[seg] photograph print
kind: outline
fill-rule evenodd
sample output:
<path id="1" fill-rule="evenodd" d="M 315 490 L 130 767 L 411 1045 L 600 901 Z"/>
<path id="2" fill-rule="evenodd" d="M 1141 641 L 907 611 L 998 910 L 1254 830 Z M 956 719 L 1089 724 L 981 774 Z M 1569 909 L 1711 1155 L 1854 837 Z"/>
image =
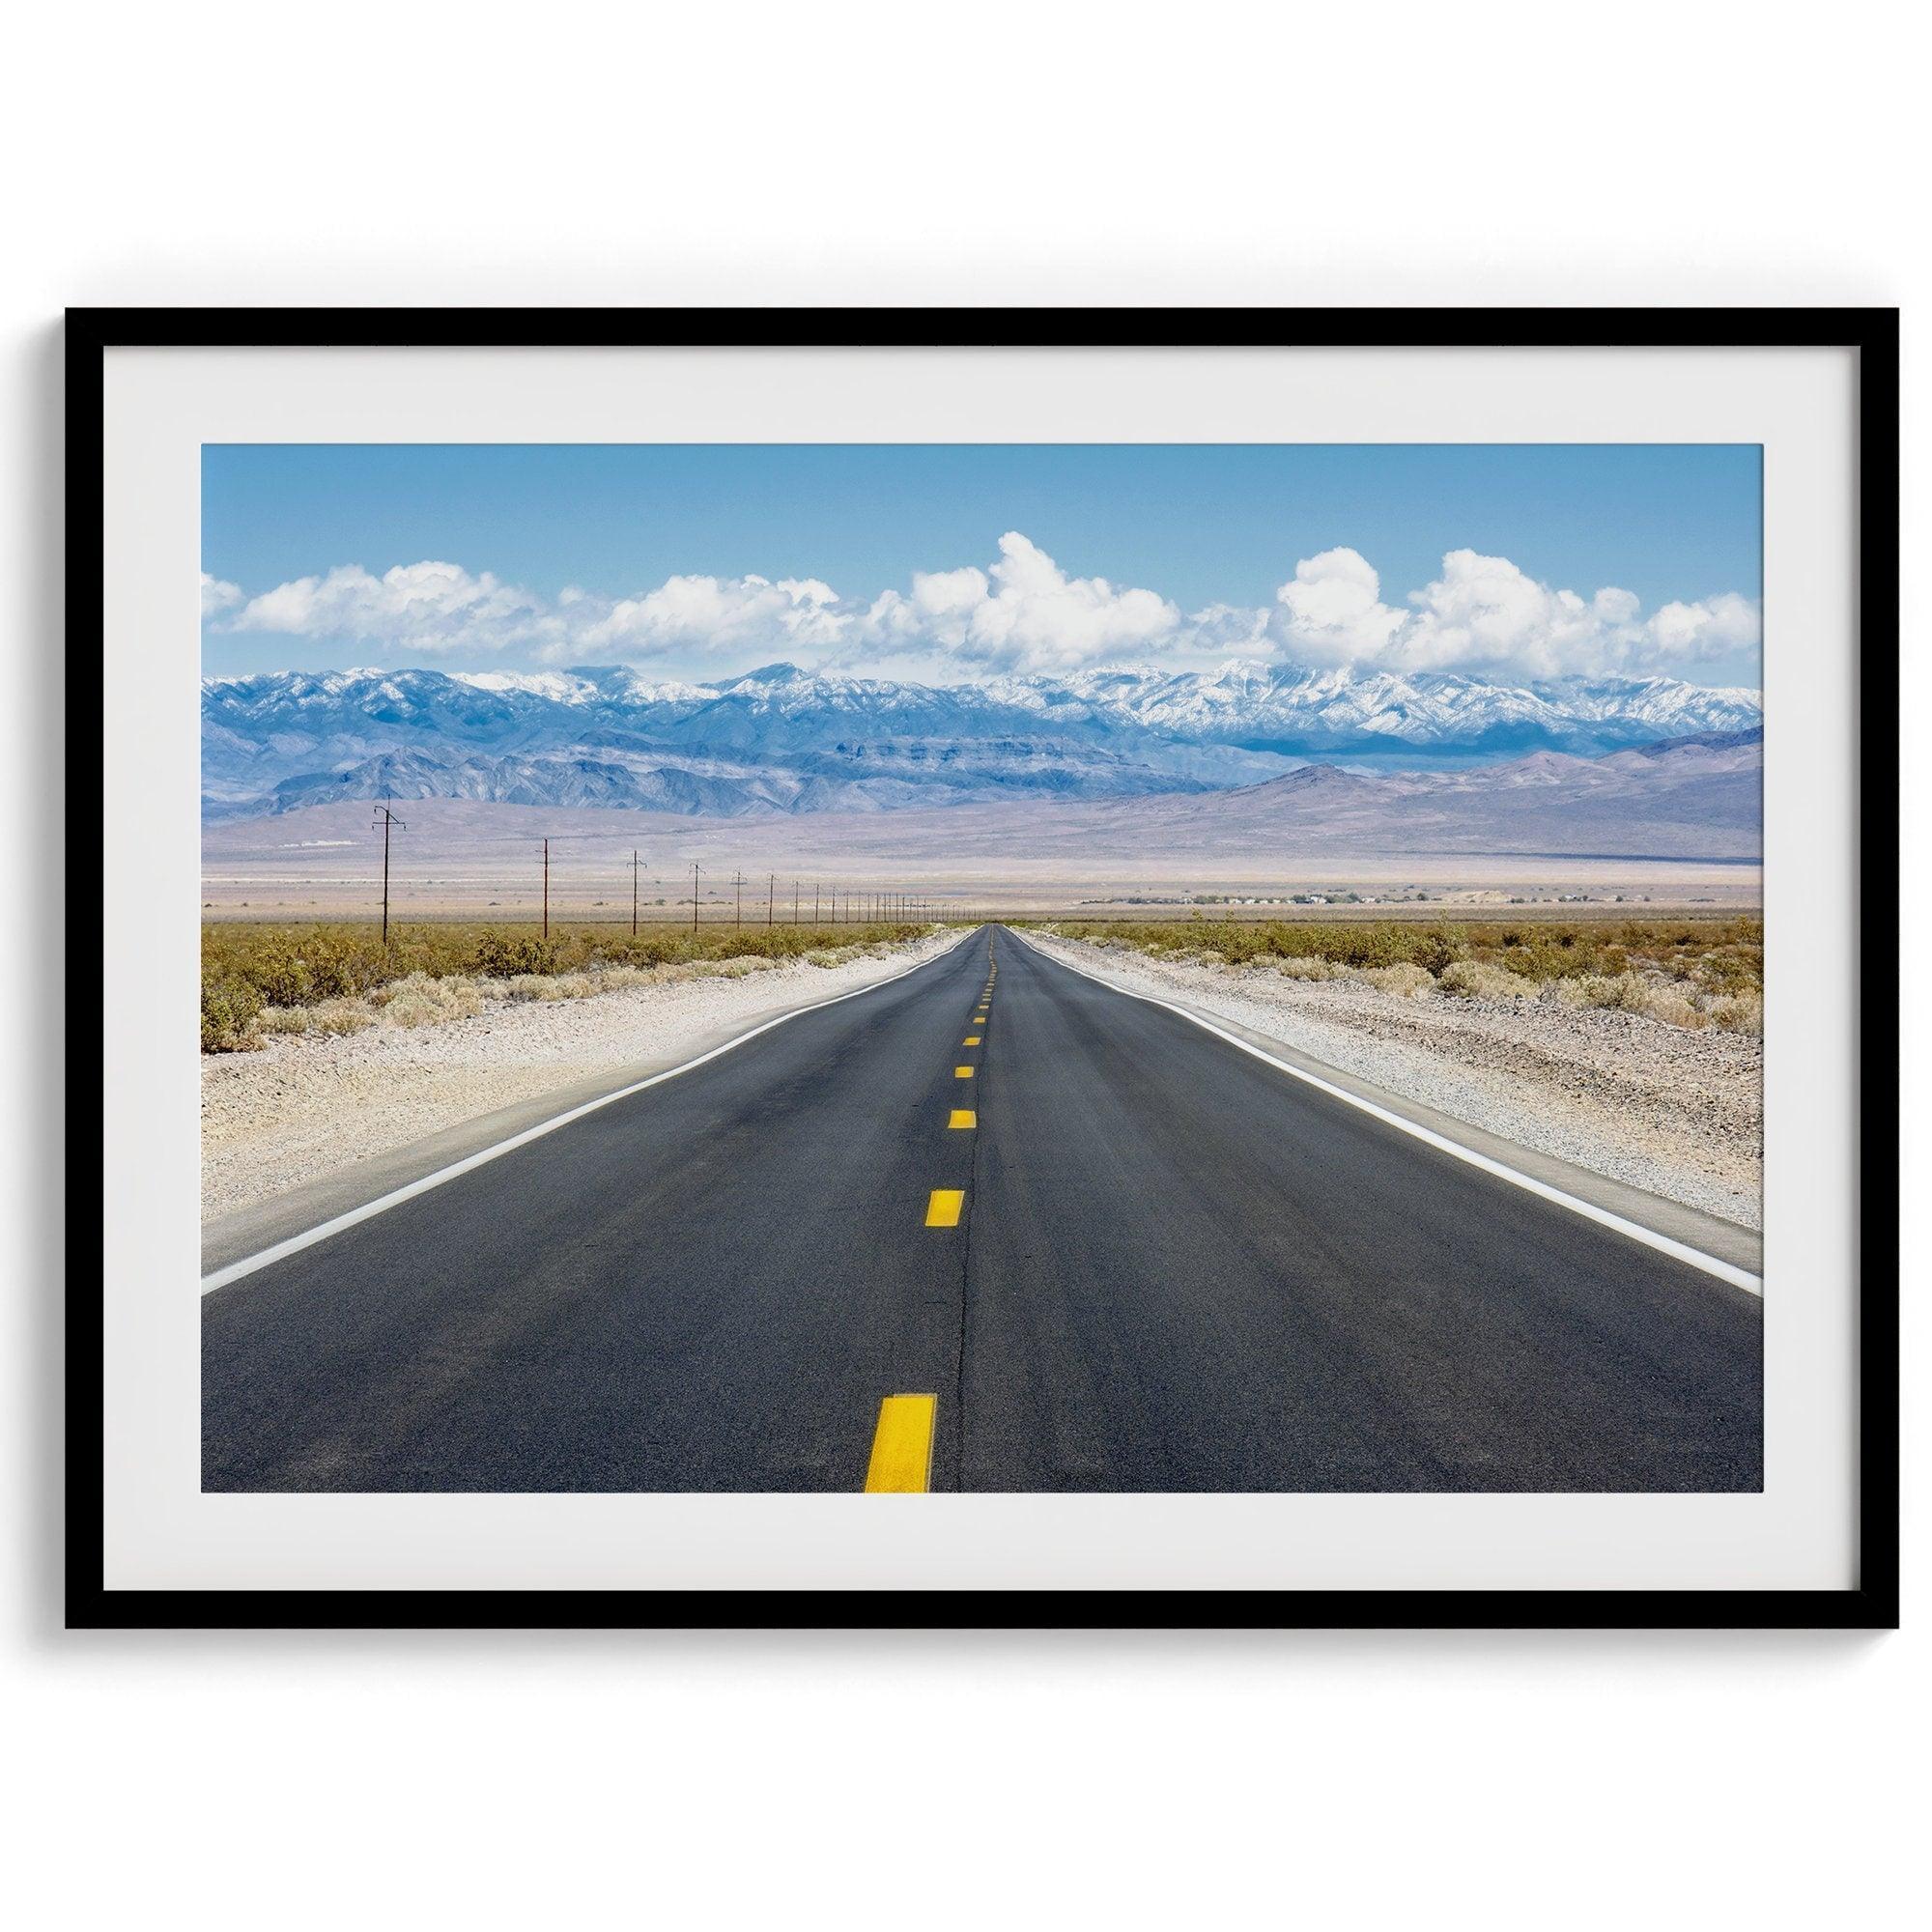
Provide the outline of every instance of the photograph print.
<path id="1" fill-rule="evenodd" d="M 209 444 L 201 464 L 201 1482 L 204 1492 L 1756 1492 L 1764 1482 L 1761 453 L 1756 444 Z"/>

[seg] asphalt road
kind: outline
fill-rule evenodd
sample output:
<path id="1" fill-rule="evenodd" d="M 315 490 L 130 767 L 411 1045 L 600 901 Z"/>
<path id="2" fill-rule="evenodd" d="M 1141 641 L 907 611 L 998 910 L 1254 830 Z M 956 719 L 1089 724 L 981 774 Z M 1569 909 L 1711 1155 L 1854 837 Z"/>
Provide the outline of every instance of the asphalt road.
<path id="1" fill-rule="evenodd" d="M 1762 1303 L 1751 1294 L 1479 1171 L 1275 1070 L 1165 1009 L 1120 995 L 990 928 L 894 984 L 793 1019 L 704 1066 L 603 1109 L 204 1297 L 204 1486 L 212 1491 L 854 1491 L 929 1442 L 929 1487 L 980 1491 L 1736 1491 L 1761 1486 Z M 912 1392 L 937 1400 L 900 1413 L 873 1452 L 883 1398 Z"/>

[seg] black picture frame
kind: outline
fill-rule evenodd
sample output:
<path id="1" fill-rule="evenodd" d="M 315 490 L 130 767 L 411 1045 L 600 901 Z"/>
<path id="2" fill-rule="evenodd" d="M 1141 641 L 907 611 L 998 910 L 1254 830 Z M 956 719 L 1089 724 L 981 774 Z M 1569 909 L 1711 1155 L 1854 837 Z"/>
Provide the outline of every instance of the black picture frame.
<path id="1" fill-rule="evenodd" d="M 1857 747 L 1859 891 L 1857 1391 L 1856 1587 L 1844 1590 L 1351 1590 L 590 1591 L 109 1590 L 103 1575 L 103 1222 L 94 1189 L 102 1151 L 90 1105 L 68 1110 L 65 1615 L 70 1629 L 520 1629 L 861 1628 L 1368 1629 L 1890 1629 L 1898 1623 L 1899 1553 L 1899 752 L 1895 714 L 1881 696 L 1882 728 Z M 68 665 L 73 717 L 87 717 L 104 697 L 103 371 L 108 351 L 125 348 L 1096 348 L 1848 349 L 1857 352 L 1857 646 L 1854 694 L 1895 692 L 1899 673 L 1899 313 L 1892 308 L 1015 309 L 153 308 L 71 308 L 66 332 Z M 67 817 L 74 838 L 103 826 L 97 764 L 70 742 Z M 70 1045 L 77 1093 L 105 1076 L 100 1037 L 80 1030 Z M 72 1010 L 86 1012 L 96 991 L 71 954 L 68 990 Z"/>

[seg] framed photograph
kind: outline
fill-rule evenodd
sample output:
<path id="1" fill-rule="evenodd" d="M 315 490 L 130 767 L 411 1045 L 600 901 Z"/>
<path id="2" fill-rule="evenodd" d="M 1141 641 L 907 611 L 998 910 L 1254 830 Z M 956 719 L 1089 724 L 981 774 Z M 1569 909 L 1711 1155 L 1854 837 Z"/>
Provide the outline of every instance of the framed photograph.
<path id="1" fill-rule="evenodd" d="M 69 611 L 74 731 L 69 819 L 102 833 L 100 1040 L 76 1038 L 77 1088 L 103 1087 L 101 1195 L 87 1109 L 71 1110 L 68 1605 L 74 1626 L 1891 1626 L 1897 1595 L 1896 742 L 1861 705 L 1898 673 L 1897 318 L 1894 311 L 72 311 L 69 318 Z"/>

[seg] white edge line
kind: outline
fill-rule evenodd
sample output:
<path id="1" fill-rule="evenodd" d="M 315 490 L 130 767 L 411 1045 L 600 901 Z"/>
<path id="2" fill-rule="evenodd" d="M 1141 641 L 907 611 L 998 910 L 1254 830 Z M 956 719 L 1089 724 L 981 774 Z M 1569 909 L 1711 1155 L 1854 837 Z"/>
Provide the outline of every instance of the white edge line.
<path id="1" fill-rule="evenodd" d="M 1763 1298 L 1763 1278 L 1533 1178 L 1314 1074 L 1244 1039 L 1174 1002 L 1122 987 L 1082 966 L 1056 958 L 1015 931 L 1014 936 L 1046 959 L 1124 996 L 1167 1009 L 1246 1053 L 1453 1157 Z"/>
<path id="2" fill-rule="evenodd" d="M 973 935 L 974 927 L 944 951 L 867 985 L 781 1013 L 685 1062 L 577 1106 L 258 1253 L 236 1262 L 201 1278 L 200 1291 L 205 1295 L 541 1138 L 594 1112 L 701 1066 L 752 1039 L 794 1018 L 879 989 L 937 962 Z"/>

